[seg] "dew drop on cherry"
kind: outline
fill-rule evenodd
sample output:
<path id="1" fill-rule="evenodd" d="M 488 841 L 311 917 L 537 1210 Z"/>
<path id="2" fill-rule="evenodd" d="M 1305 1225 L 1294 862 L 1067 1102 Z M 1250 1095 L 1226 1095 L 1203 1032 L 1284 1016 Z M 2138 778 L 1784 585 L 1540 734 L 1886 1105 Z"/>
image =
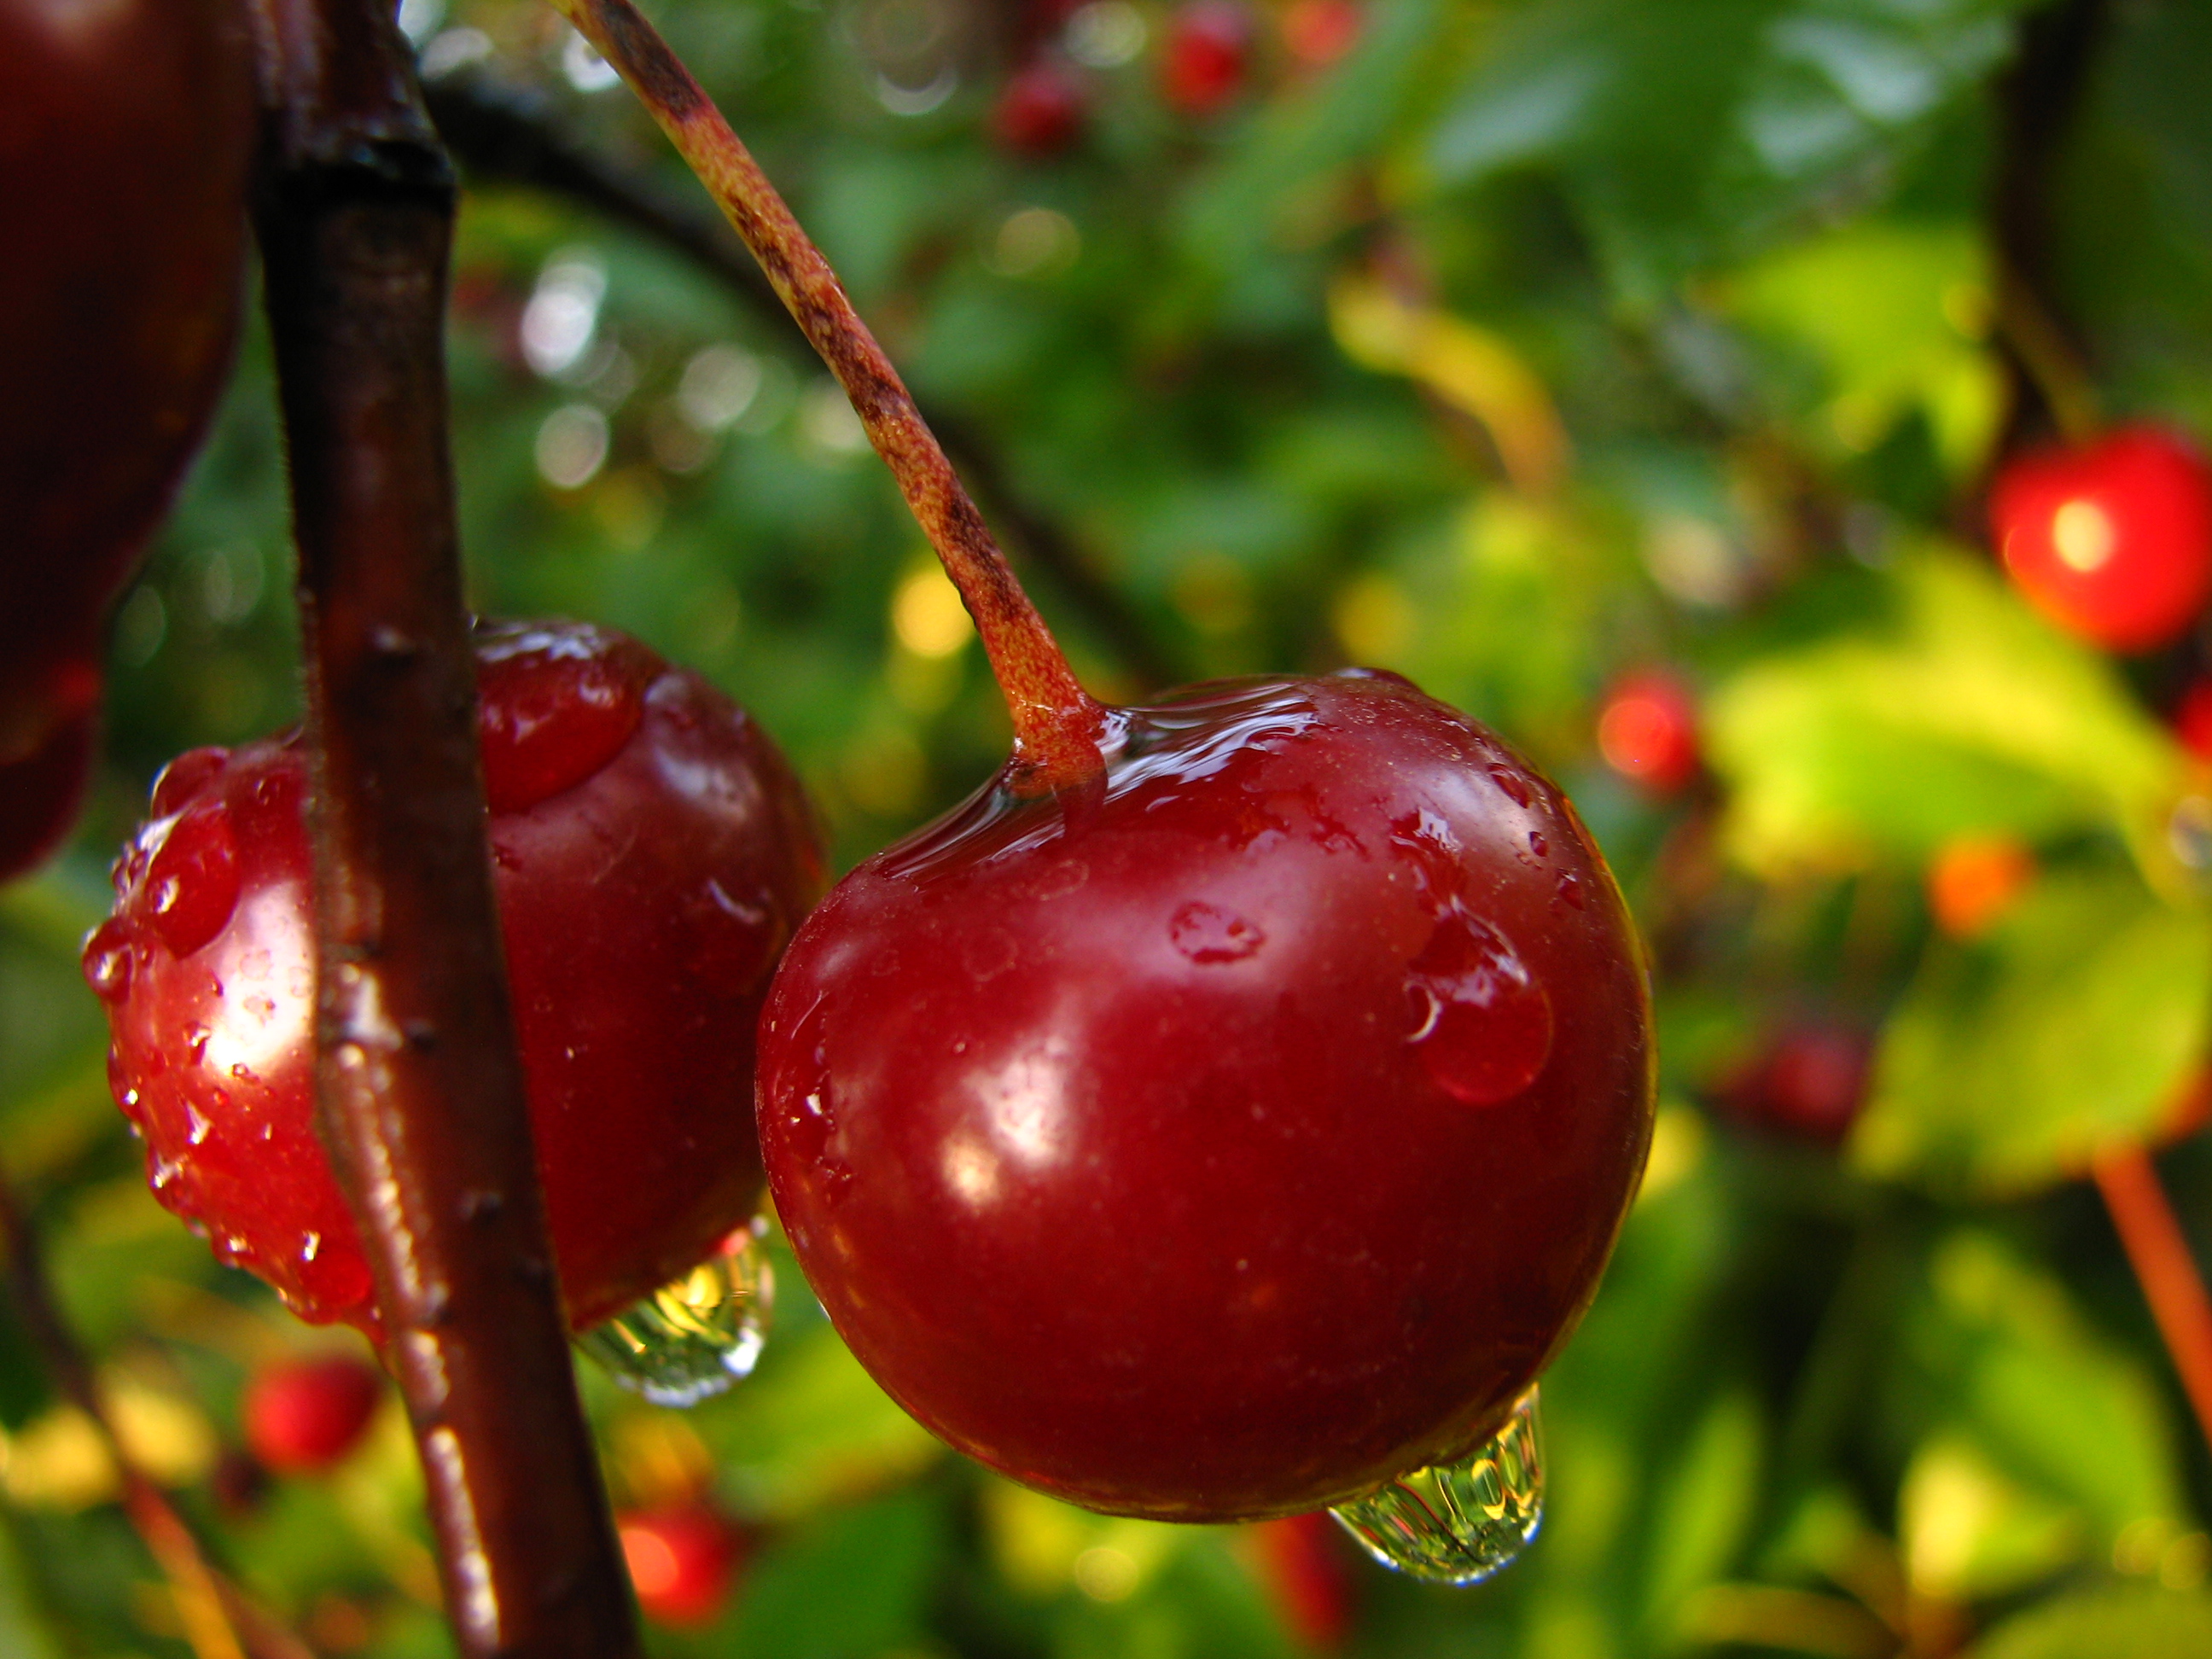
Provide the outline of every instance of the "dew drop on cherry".
<path id="1" fill-rule="evenodd" d="M 622 750 L 641 720 L 651 664 L 640 647 L 572 626 L 557 630 L 519 623 L 479 627 L 477 636 L 479 687 L 478 727 L 488 802 L 494 813 L 521 812 L 593 776 Z"/>
<path id="2" fill-rule="evenodd" d="M 209 745 L 188 750 L 169 762 L 161 770 L 152 787 L 149 805 L 150 816 L 157 819 L 175 814 L 197 797 L 223 772 L 230 758 L 229 750 Z"/>
<path id="3" fill-rule="evenodd" d="M 1201 901 L 1191 901 L 1179 907 L 1170 923 L 1170 937 L 1176 950 L 1195 964 L 1213 965 L 1243 960 L 1255 955 L 1265 943 L 1264 931 L 1243 916 Z"/>
<path id="4" fill-rule="evenodd" d="M 774 1275 L 759 1242 L 766 1223 L 758 1220 L 730 1234 L 715 1256 L 575 1338 L 575 1346 L 619 1385 L 658 1405 L 684 1408 L 726 1391 L 751 1373 L 762 1352 L 774 1300 Z"/>
<path id="5" fill-rule="evenodd" d="M 1332 1514 L 1376 1560 L 1387 1566 L 1426 1582 L 1466 1586 L 1488 1578 L 1515 1561 L 1535 1534 L 1542 1516 L 1544 1483 L 1537 1393 L 1534 1387 L 1519 1401 L 1499 1433 L 1466 1458 L 1403 1474 L 1365 1496 L 1333 1506 Z"/>
<path id="6" fill-rule="evenodd" d="M 238 854 L 228 811 L 218 798 L 197 801 L 173 821 L 149 867 L 144 888 L 150 926 L 174 956 L 185 957 L 213 939 L 228 922 L 240 893 Z"/>
<path id="7" fill-rule="evenodd" d="M 118 918 L 112 918 L 95 929 L 87 939 L 82 957 L 82 972 L 90 988 L 105 1002 L 118 1006 L 127 1000 L 131 984 L 131 946 L 130 926 Z"/>
<path id="8" fill-rule="evenodd" d="M 1554 1023 L 1549 999 L 1504 934 L 1454 901 L 1448 902 L 1426 945 L 1409 966 L 1407 985 L 1411 1023 L 1407 1036 L 1434 1082 L 1467 1105 L 1493 1106 L 1518 1096 L 1535 1081 L 1550 1057 Z"/>

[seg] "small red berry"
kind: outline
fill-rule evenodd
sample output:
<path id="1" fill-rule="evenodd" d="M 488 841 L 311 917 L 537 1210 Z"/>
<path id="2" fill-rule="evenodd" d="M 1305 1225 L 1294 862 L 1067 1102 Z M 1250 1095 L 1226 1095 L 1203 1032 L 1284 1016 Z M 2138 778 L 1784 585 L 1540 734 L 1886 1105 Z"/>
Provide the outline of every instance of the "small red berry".
<path id="1" fill-rule="evenodd" d="M 2032 850 L 2008 836 L 1978 836 L 1955 838 L 1941 848 L 1927 871 L 1927 890 L 1930 911 L 1939 928 L 1955 938 L 1970 939 L 1984 933 L 1996 922 L 2034 878 L 2038 866 Z"/>
<path id="2" fill-rule="evenodd" d="M 1323 68 L 1341 58 L 1355 45 L 1364 24 L 1364 10 L 1359 0 L 1294 0 L 1283 15 L 1280 27 L 1284 45 L 1294 59 L 1311 69 Z"/>
<path id="3" fill-rule="evenodd" d="M 1170 105 L 1188 116 L 1200 118 L 1216 113 L 1231 102 L 1243 88 L 1249 62 L 1252 27 L 1248 12 L 1231 0 L 1194 0 L 1177 12 L 1170 23 L 1161 62 L 1162 92 Z"/>
<path id="4" fill-rule="evenodd" d="M 2167 644 L 2187 629 L 2212 592 L 2212 468 L 2191 441 L 2163 428 L 2138 425 L 2120 428 L 2092 444 L 2031 450 L 2005 465 L 1992 487 L 1989 502 L 1993 538 L 2008 572 L 2031 603 L 2062 628 L 2115 651 L 2141 652 Z"/>
<path id="5" fill-rule="evenodd" d="M 701 1261 L 754 1211 L 763 1181 L 751 1115 L 753 1027 L 778 956 L 823 884 L 822 856 L 796 778 L 757 726 L 721 693 L 623 636 L 574 623 L 480 626 L 477 643 L 481 753 L 490 813 L 488 833 L 538 1159 L 567 1310 L 575 1329 L 594 1324 Z M 115 867 L 116 911 L 86 942 L 82 970 L 111 1017 L 111 1079 L 118 1104 L 144 1139 L 155 1197 L 208 1233 L 219 1256 L 263 1276 L 302 1317 L 377 1329 L 369 1268 L 312 1123 L 313 981 L 306 751 L 295 734 L 226 750 L 195 750 L 171 763 L 153 788 L 151 815 Z"/>
<path id="6" fill-rule="evenodd" d="M 1043 160 L 1063 153 L 1080 138 L 1087 116 L 1088 98 L 1084 88 L 1069 71 L 1049 59 L 1038 59 L 1018 70 L 1002 88 L 992 113 L 992 132 L 1000 147 L 1012 154 Z"/>
<path id="7" fill-rule="evenodd" d="M 1323 1653 L 1340 1650 L 1351 1632 L 1355 1610 L 1354 1582 L 1341 1528 L 1326 1511 L 1316 1511 L 1261 1523 L 1251 1528 L 1255 1562 L 1261 1583 L 1283 1626 L 1306 1647 Z"/>
<path id="8" fill-rule="evenodd" d="M 261 1368 L 250 1382 L 242 1406 L 243 1430 L 248 1447 L 264 1468 L 280 1473 L 305 1474 L 326 1470 L 344 1459 L 362 1440 L 383 1395 L 383 1374 L 365 1360 L 344 1354 L 283 1361 Z"/>
<path id="9" fill-rule="evenodd" d="M 2183 745 L 2199 759 L 2212 763 L 2212 674 L 2199 678 L 2189 686 L 2174 712 L 2173 723 L 2176 735 Z"/>
<path id="10" fill-rule="evenodd" d="M 1725 1091 L 1729 1103 L 1744 1120 L 1760 1127 L 1831 1145 L 1842 1141 L 1864 1103 L 1872 1062 L 1872 1043 L 1866 1032 L 1832 1020 L 1803 1020 L 1774 1033 L 1764 1049 Z"/>
<path id="11" fill-rule="evenodd" d="M 744 1539 L 737 1528 L 711 1508 L 695 1503 L 679 1506 L 626 1512 L 617 1517 L 617 1534 L 641 1610 L 650 1619 L 669 1627 L 697 1629 L 714 1624 L 726 1606 L 744 1561 Z"/>
<path id="12" fill-rule="evenodd" d="M 1629 673 L 1616 682 L 1604 701 L 1596 726 L 1600 751 L 1611 768 L 1656 793 L 1672 793 L 1692 781 L 1701 766 L 1695 707 L 1686 689 L 1673 675 L 1656 670 Z"/>

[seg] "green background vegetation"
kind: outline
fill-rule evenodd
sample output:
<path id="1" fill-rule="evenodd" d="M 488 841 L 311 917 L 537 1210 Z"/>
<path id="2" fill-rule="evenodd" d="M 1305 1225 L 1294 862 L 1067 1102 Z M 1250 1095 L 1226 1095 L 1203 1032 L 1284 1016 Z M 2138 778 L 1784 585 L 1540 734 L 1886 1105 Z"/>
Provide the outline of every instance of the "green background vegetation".
<path id="1" fill-rule="evenodd" d="M 1352 1562 L 1353 1654 L 1581 1659 L 1709 1651 L 2113 1659 L 2212 1653 L 2212 1467 L 2084 1165 L 2102 1142 L 2151 1137 L 2203 1060 L 2212 1005 L 2206 782 L 2164 724 L 2204 644 L 2118 663 L 2051 629 L 2008 589 L 1980 543 L 1978 500 L 2019 396 L 1994 326 L 1991 179 L 2004 160 L 1999 88 L 2033 6 L 1987 0 L 1375 0 L 1348 57 L 1301 64 L 1263 3 L 1248 90 L 1217 117 L 1178 116 L 1158 95 L 1158 4 L 1090 9 L 1090 131 L 1063 158 L 1011 157 L 988 137 L 1022 0 L 664 0 L 653 9 L 819 238 L 926 404 L 950 412 L 1100 576 L 1129 626 L 1042 572 L 1033 588 L 1094 690 L 1131 699 L 1176 678 L 1377 663 L 1491 722 L 1571 791 L 1653 940 L 1664 1077 L 1654 1165 L 1595 1309 L 1544 1387 L 1552 1493 L 1547 1530 L 1520 1566 L 1476 1590 L 1426 1589 Z M 469 173 L 451 335 L 460 502 L 474 599 L 485 611 L 605 621 L 707 672 L 759 715 L 815 789 L 842 866 L 965 795 L 1004 758 L 1005 714 L 916 531 L 797 335 L 682 256 L 554 192 Z M 179 749 L 260 735 L 298 708 L 281 459 L 264 340 L 251 334 L 216 434 L 115 626 L 108 756 L 84 830 L 58 863 L 0 896 L 0 1147 L 35 1204 L 61 1291 L 145 1450 L 235 1572 L 330 1653 L 443 1653 L 415 1472 L 395 1407 L 345 1469 L 225 1510 L 210 1480 L 254 1362 L 321 1343 L 155 1206 L 103 1078 L 104 1029 L 75 959 L 155 769 Z M 1306 1650 L 1243 1534 L 1094 1518 L 1010 1487 L 935 1447 L 853 1367 L 786 1258 L 780 1324 L 753 1382 L 681 1417 L 585 1380 L 618 1501 L 702 1479 L 757 1539 L 744 1588 L 710 1632 L 653 1634 L 657 1652 L 749 1659 L 1271 1659 Z M 2106 410 L 2212 431 L 2212 9 L 2187 0 L 2113 0 L 2040 193 L 2056 232 L 2040 285 L 2081 333 Z M 0 1650 L 27 1656 L 185 1653 L 174 1612 L 12 1316 L 0 1312 Z M 458 0 L 406 12 L 435 62 L 537 100 L 540 118 L 684 202 L 689 185 L 624 91 L 594 82 L 544 6 Z M 1869 1103 L 1840 1151 L 1747 1125 L 1729 1083 L 1778 1030 L 1815 1020 L 1877 1040 Z M 1592 732 L 1608 684 L 1662 664 L 1696 690 L 1711 777 L 1658 798 L 1604 769 Z M 1964 836 L 2008 836 L 2035 851 L 2036 878 L 1987 932 L 1960 940 L 1932 927 L 1923 884 L 1930 856 Z M 2212 1156 L 2191 1140 L 2160 1164 L 2201 1258 L 2212 1244 Z"/>

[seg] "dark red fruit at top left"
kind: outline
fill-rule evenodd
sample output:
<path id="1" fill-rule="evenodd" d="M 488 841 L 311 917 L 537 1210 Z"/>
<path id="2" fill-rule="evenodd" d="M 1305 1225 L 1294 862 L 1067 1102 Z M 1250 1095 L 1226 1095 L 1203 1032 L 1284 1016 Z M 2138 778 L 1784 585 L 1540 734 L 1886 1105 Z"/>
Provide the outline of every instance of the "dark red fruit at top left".
<path id="1" fill-rule="evenodd" d="M 36 862 L 73 818 L 92 744 L 99 692 L 102 621 L 199 438 L 229 363 L 244 277 L 246 174 L 255 126 L 249 47 L 240 9 L 228 0 L 120 0 L 96 5 L 0 0 L 0 192 L 14 229 L 0 266 L 0 515 L 9 542 L 0 562 L 0 880 Z"/>
<path id="2" fill-rule="evenodd" d="M 489 844 L 538 1160 L 569 1322 L 580 1330 L 700 1261 L 755 1209 L 763 1178 L 750 1118 L 754 1023 L 778 956 L 823 882 L 823 854 L 796 779 L 757 725 L 707 683 L 621 636 L 574 623 L 480 627 L 477 647 Z M 260 1274 L 304 1317 L 377 1328 L 368 1268 L 311 1121 L 313 1002 L 310 848 L 302 819 L 307 756 L 295 735 L 179 757 L 155 785 L 151 817 L 116 866 L 117 912 L 87 941 L 83 969 L 112 1018 L 112 1082 L 119 1104 L 144 1138 L 156 1197 L 210 1234 L 218 1255 Z"/>
<path id="3" fill-rule="evenodd" d="M 375 1366 L 347 1354 L 287 1360 L 264 1366 L 251 1380 L 241 1405 L 242 1425 L 247 1445 L 262 1466 L 276 1473 L 305 1474 L 325 1470 L 344 1459 L 361 1443 L 384 1393 L 384 1377 Z"/>
<path id="4" fill-rule="evenodd" d="M 1651 1127 L 1652 1055 L 1644 966 L 1620 896 L 1570 805 L 1488 732 L 1391 675 L 1201 686 L 1164 704 L 1109 713 L 1103 776 L 1024 798 L 1012 771 L 947 818 L 855 869 L 807 920 L 780 971 L 761 1025 L 760 1129 L 777 1207 L 811 1285 L 854 1354 L 892 1397 L 945 1439 L 1014 1479 L 1086 1507 L 1182 1521 L 1257 1518 L 1324 1508 L 1423 1465 L 1462 1457 L 1497 1431 L 1589 1301 L 1641 1170 Z"/>

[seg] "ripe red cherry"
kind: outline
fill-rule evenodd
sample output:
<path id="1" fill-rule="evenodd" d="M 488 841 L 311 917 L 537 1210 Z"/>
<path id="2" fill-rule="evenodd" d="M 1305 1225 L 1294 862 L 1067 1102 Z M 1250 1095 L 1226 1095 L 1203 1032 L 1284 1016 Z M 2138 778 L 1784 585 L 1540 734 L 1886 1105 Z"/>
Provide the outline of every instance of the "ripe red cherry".
<path id="1" fill-rule="evenodd" d="M 248 42 L 239 8 L 220 1 L 119 0 L 100 5 L 0 3 L 0 189 L 18 234 L 0 264 L 0 520 L 7 524 L 8 551 L 0 557 L 0 880 L 36 862 L 73 819 L 91 750 L 99 691 L 102 620 L 197 444 L 229 362 L 244 276 L 246 174 L 255 126 Z"/>
<path id="2" fill-rule="evenodd" d="M 744 1562 L 744 1535 L 726 1518 L 702 1503 L 678 1506 L 625 1512 L 617 1516 L 617 1534 L 641 1610 L 649 1619 L 674 1629 L 697 1629 L 714 1624 L 725 1607 Z"/>
<path id="3" fill-rule="evenodd" d="M 1251 19 L 1243 6 L 1231 0 L 1194 0 L 1174 15 L 1163 46 L 1160 72 L 1163 95 L 1170 106 L 1189 117 L 1202 118 L 1218 112 L 1232 100 L 1243 87 L 1252 38 Z"/>
<path id="4" fill-rule="evenodd" d="M 750 1119 L 753 1026 L 778 954 L 822 884 L 822 856 L 799 786 L 780 755 L 747 715 L 704 682 L 624 637 L 576 623 L 480 627 L 477 645 L 482 741 L 495 884 L 541 1175 L 570 1325 L 592 1325 L 702 1259 L 755 1208 L 762 1176 Z M 234 750 L 195 750 L 171 763 L 154 787 L 151 817 L 116 866 L 116 914 L 88 940 L 83 968 L 111 1014 L 115 1097 L 146 1140 L 152 1187 L 162 1203 L 208 1231 L 218 1255 L 260 1274 L 304 1317 L 377 1329 L 368 1268 L 311 1122 L 313 987 L 309 845 L 301 817 L 307 757 L 296 733 Z"/>
<path id="5" fill-rule="evenodd" d="M 1863 1030 L 1831 1019 L 1806 1018 L 1787 1024 L 1771 1035 L 1763 1048 L 1723 1091 L 1729 1103 L 1742 1120 L 1759 1127 L 1832 1146 L 1844 1139 L 1864 1103 L 1873 1056 L 1872 1042 Z"/>
<path id="6" fill-rule="evenodd" d="M 854 1352 L 892 1397 L 950 1443 L 1017 1480 L 1090 1508 L 1189 1522 L 1261 1517 L 1318 1509 L 1477 1446 L 1496 1431 L 1589 1302 L 1641 1168 L 1650 1130 L 1652 1054 L 1644 969 L 1617 890 L 1569 804 L 1488 732 L 1392 675 L 1228 683 L 1106 716 L 1105 775 L 1025 799 L 1001 779 L 939 823 L 858 867 L 809 918 L 784 962 L 763 1018 L 759 1112 L 773 1194 L 809 1280 Z"/>
<path id="7" fill-rule="evenodd" d="M 2120 428 L 2092 444 L 2031 450 L 2009 462 L 1998 475 L 1989 495 L 1992 536 L 2007 569 L 2030 602 L 2061 627 L 2114 651 L 2141 652 L 2168 643 L 2190 627 L 2212 593 L 2212 470 L 2194 444 L 2171 430 L 2142 425 Z"/>
<path id="8" fill-rule="evenodd" d="M 1322 1652 L 1341 1650 L 1352 1631 L 1356 1611 L 1354 1583 L 1343 1531 L 1326 1512 L 1315 1512 L 1261 1523 L 1254 1528 L 1252 1539 L 1261 1582 L 1280 1620 L 1305 1649 Z"/>
<path id="9" fill-rule="evenodd" d="M 1596 727 L 1601 753 L 1612 769 L 1658 795 L 1675 793 L 1694 780 L 1701 764 L 1695 707 L 1687 690 L 1673 675 L 1657 670 L 1629 673 L 1616 682 L 1604 701 Z"/>
<path id="10" fill-rule="evenodd" d="M 1084 88 L 1069 71 L 1049 59 L 1038 59 L 1017 70 L 1002 88 L 991 114 L 992 133 L 1000 148 L 1018 155 L 1043 160 L 1063 153 L 1079 139 L 1087 117 L 1088 100 Z"/>
<path id="11" fill-rule="evenodd" d="M 382 1374 L 364 1360 L 343 1354 L 284 1361 L 263 1367 L 253 1376 L 244 1396 L 241 1414 L 246 1444 L 261 1465 L 272 1471 L 295 1474 L 321 1472 L 343 1461 L 362 1440 L 383 1395 Z"/>

